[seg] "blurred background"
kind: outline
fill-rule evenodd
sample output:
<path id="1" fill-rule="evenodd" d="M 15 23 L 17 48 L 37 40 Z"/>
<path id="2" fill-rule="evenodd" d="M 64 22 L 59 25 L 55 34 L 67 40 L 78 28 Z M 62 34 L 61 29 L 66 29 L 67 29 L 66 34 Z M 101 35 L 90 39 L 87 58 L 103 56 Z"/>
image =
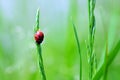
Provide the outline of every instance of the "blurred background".
<path id="1" fill-rule="evenodd" d="M 38 61 L 38 55 L 36 49 L 36 47 L 33 35 L 34 35 L 34 31 L 33 31 L 35 24 L 36 16 L 36 12 L 39 7 L 40 9 L 40 29 L 44 32 L 45 36 L 45 38 L 42 44 L 42 52 L 47 80 L 79 80 L 79 56 L 75 38 L 73 30 L 71 21 L 71 17 L 72 17 L 76 26 L 80 44 L 81 44 L 82 57 L 83 63 L 83 80 L 88 80 L 89 72 L 88 67 L 87 52 L 85 40 L 88 44 L 88 13 L 87 0 L 0 0 L 0 80 L 40 80 L 40 77 Z M 105 49 L 106 39 L 106 35 L 108 31 L 109 52 L 112 49 L 120 38 L 120 5 L 120 0 L 96 0 L 95 16 L 96 18 L 96 28 L 95 41 L 94 50 L 96 54 L 97 58 L 97 62 L 99 66 L 101 60 L 101 56 L 103 55 Z M 110 66 L 109 65 L 108 74 L 108 80 L 120 80 L 120 51 L 117 56 Z"/>

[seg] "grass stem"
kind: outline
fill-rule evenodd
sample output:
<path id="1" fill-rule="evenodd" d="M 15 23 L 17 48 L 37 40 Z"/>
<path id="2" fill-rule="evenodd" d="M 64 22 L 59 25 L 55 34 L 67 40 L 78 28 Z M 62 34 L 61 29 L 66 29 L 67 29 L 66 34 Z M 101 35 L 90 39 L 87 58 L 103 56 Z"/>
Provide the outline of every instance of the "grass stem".
<path id="1" fill-rule="evenodd" d="M 46 80 L 46 77 L 44 68 L 42 55 L 41 48 L 41 46 L 37 44 L 37 50 L 39 54 L 39 65 L 42 76 L 42 80 Z"/>
<path id="2" fill-rule="evenodd" d="M 94 14 L 95 4 L 95 0 L 88 0 L 88 10 L 89 24 L 89 42 L 88 49 L 88 53 L 89 57 L 88 55 L 89 60 L 88 58 L 89 62 L 88 61 L 89 65 L 89 69 L 90 69 L 89 75 L 89 79 L 91 80 L 93 76 L 93 75 L 96 71 L 96 67 L 97 63 L 95 53 L 93 51 L 94 42 L 95 30 L 96 26 L 95 28 L 95 18 Z"/>
<path id="3" fill-rule="evenodd" d="M 39 66 L 41 73 L 39 74 L 42 74 L 42 80 L 46 80 L 46 77 L 43 63 L 42 53 L 41 49 L 42 51 L 41 46 L 41 45 L 36 43 L 37 50 L 39 55 Z M 36 18 L 36 24 L 34 28 L 34 33 L 36 33 L 39 29 L 39 16 L 40 12 L 38 8 Z"/>

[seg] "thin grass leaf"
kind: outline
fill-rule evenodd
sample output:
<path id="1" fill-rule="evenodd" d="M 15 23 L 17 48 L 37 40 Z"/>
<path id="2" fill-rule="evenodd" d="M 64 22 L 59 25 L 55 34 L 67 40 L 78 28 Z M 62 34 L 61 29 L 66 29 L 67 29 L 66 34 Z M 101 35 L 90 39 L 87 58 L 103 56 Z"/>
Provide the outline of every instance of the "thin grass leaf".
<path id="1" fill-rule="evenodd" d="M 36 19 L 36 24 L 34 28 L 34 33 L 36 33 L 39 29 L 39 16 L 40 12 L 38 8 L 37 10 Z"/>
<path id="2" fill-rule="evenodd" d="M 45 70 L 44 69 L 43 60 L 42 56 L 41 45 L 37 45 L 37 50 L 39 54 L 39 64 L 40 70 L 42 74 L 42 80 L 46 80 Z"/>
<path id="3" fill-rule="evenodd" d="M 107 31 L 106 38 L 106 48 L 104 61 L 105 62 L 105 66 L 104 75 L 103 79 L 106 80 L 107 79 L 108 67 L 110 66 L 107 65 L 108 57 L 108 33 Z"/>
<path id="4" fill-rule="evenodd" d="M 120 49 L 120 40 L 119 40 L 115 47 L 111 50 L 113 51 L 110 51 L 109 56 L 108 54 L 107 66 L 109 66 L 115 58 L 118 53 Z M 93 80 L 99 80 L 103 73 L 105 69 L 105 62 L 104 62 L 101 67 L 100 67 L 95 75 L 94 74 Z"/>
<path id="5" fill-rule="evenodd" d="M 109 53 L 107 65 L 109 66 L 112 62 L 116 56 L 120 49 L 120 39 L 117 44 L 113 50 Z"/>
<path id="6" fill-rule="evenodd" d="M 92 80 L 99 80 L 103 73 L 104 72 L 105 64 L 103 63 L 102 65 L 96 73 Z"/>
<path id="7" fill-rule="evenodd" d="M 42 76 L 42 80 L 46 80 L 46 77 L 44 68 L 42 55 L 41 46 L 40 44 L 36 43 L 37 50 L 39 55 L 39 66 Z M 36 33 L 39 29 L 39 15 L 40 13 L 38 8 L 36 18 L 36 24 L 34 28 L 34 33 Z"/>
<path id="8" fill-rule="evenodd" d="M 72 22 L 73 28 L 75 37 L 77 44 L 79 54 L 80 58 L 80 80 L 82 80 L 82 61 L 81 52 L 80 45 L 77 33 L 75 25 L 73 22 L 72 20 Z"/>

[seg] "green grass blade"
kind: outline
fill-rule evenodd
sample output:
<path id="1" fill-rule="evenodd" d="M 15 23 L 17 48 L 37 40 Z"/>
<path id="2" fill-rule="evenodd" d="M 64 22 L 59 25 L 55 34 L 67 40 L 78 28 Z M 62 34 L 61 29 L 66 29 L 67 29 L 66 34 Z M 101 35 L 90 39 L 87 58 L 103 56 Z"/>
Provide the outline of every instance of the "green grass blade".
<path id="1" fill-rule="evenodd" d="M 74 31 L 75 37 L 77 44 L 78 50 L 80 57 L 80 80 L 82 80 L 82 61 L 81 54 L 80 45 L 77 33 L 75 25 L 72 20 L 72 23 Z"/>
<path id="2" fill-rule="evenodd" d="M 41 49 L 41 45 L 36 43 L 37 50 L 39 55 L 39 67 L 41 72 L 42 78 L 42 80 L 46 80 L 46 77 L 43 63 L 42 53 Z M 34 28 L 34 33 L 36 33 L 39 29 L 39 16 L 40 12 L 38 8 L 36 18 L 36 24 Z"/>
<path id="3" fill-rule="evenodd" d="M 103 73 L 104 72 L 105 64 L 103 62 L 103 64 L 96 73 L 94 77 L 93 76 L 93 80 L 99 80 Z"/>
<path id="4" fill-rule="evenodd" d="M 34 33 L 36 33 L 39 29 L 39 16 L 40 12 L 38 8 L 37 10 L 36 19 L 36 24 L 34 28 Z"/>
<path id="5" fill-rule="evenodd" d="M 35 45 L 37 46 L 37 50 L 39 54 L 39 65 L 42 76 L 42 80 L 46 80 L 46 77 L 44 68 L 42 55 L 41 49 L 41 45 Z"/>
<path id="6" fill-rule="evenodd" d="M 110 66 L 107 65 L 108 57 L 108 32 L 106 35 L 106 48 L 104 61 L 105 63 L 105 69 L 104 67 L 105 71 L 104 69 L 104 75 L 103 80 L 107 80 L 108 68 Z"/>
<path id="7" fill-rule="evenodd" d="M 120 49 L 120 39 L 115 47 L 110 53 L 108 57 L 108 60 L 107 65 L 109 66 L 112 62 L 116 56 Z"/>
<path id="8" fill-rule="evenodd" d="M 109 66 L 115 58 L 118 53 L 120 49 L 120 40 L 119 40 L 115 47 L 113 49 L 109 54 L 107 62 L 107 66 Z M 104 73 L 105 67 L 105 62 L 104 62 L 97 72 L 93 78 L 93 80 L 99 80 L 103 73 Z"/>
<path id="9" fill-rule="evenodd" d="M 88 47 L 89 47 L 88 53 L 89 57 L 88 56 L 89 64 L 89 79 L 91 80 L 93 76 L 94 73 L 95 75 L 96 71 L 97 63 L 96 54 L 92 51 L 94 51 L 94 39 L 95 35 L 96 25 L 94 24 L 96 24 L 94 12 L 96 1 L 94 0 L 88 0 L 88 10 L 89 24 L 89 34 L 88 34 L 89 36 L 88 40 L 89 38 L 89 43 Z"/>

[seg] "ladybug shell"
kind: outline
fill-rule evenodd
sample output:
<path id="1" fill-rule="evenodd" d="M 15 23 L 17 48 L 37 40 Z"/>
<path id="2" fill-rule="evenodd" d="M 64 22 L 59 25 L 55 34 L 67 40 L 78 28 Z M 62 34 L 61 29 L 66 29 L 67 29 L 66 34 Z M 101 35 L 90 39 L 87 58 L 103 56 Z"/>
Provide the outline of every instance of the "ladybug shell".
<path id="1" fill-rule="evenodd" d="M 34 38 L 35 40 L 37 44 L 43 43 L 42 42 L 44 38 L 44 35 L 42 31 L 39 30 L 35 33 Z"/>

